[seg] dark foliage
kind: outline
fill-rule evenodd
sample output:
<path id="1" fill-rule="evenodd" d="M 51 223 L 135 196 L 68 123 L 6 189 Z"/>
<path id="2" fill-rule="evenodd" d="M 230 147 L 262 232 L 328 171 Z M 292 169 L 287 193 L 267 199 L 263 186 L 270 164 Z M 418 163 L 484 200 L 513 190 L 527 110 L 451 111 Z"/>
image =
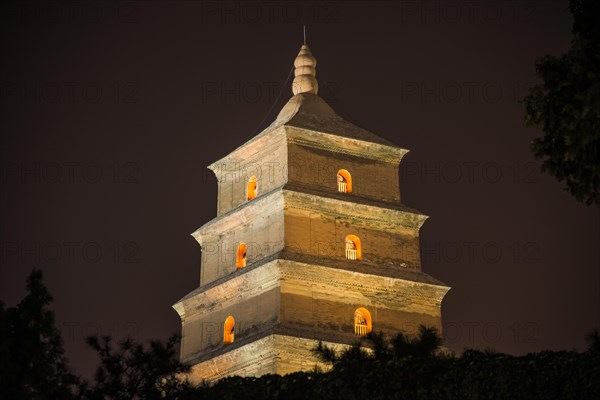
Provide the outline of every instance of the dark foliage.
<path id="1" fill-rule="evenodd" d="M 226 378 L 211 386 L 207 385 L 195 389 L 195 399 L 316 399 L 331 400 L 335 399 L 416 400 L 451 400 L 508 399 L 512 400 L 593 399 L 600 398 L 600 355 L 598 351 L 598 333 L 590 335 L 590 349 L 584 353 L 570 352 L 543 352 L 517 357 L 490 351 L 468 350 L 458 357 L 440 350 L 441 339 L 432 328 L 421 327 L 417 337 L 409 337 L 402 334 L 388 340 L 381 334 L 373 334 L 339 354 L 321 344 L 315 350 L 323 361 L 331 365 L 331 370 L 327 372 L 296 373 L 284 376 L 270 375 L 257 378 Z"/>
<path id="2" fill-rule="evenodd" d="M 600 331 L 596 329 L 586 336 L 586 340 L 587 340 L 589 344 L 589 348 L 588 351 L 593 354 L 600 355 Z"/>
<path id="3" fill-rule="evenodd" d="M 265 375 L 258 378 L 250 378 L 234 377 L 226 378 L 211 386 L 207 385 L 196 388 L 192 398 L 200 400 L 210 399 L 229 400 L 241 399 L 245 400 L 258 399 L 279 399 L 294 400 L 315 399 L 322 398 L 320 394 L 321 380 L 323 375 L 318 373 L 295 373 L 284 376 L 274 375 Z M 338 396 L 337 399 L 341 399 L 344 397 Z"/>
<path id="4" fill-rule="evenodd" d="M 188 392 L 188 386 L 177 375 L 190 369 L 179 362 L 176 347 L 179 342 L 179 336 L 174 335 L 168 339 L 166 343 L 158 341 L 151 341 L 148 347 L 137 343 L 129 338 L 119 343 L 116 349 L 113 349 L 111 338 L 107 336 L 101 338 L 94 336 L 87 338 L 88 345 L 97 352 L 100 358 L 100 365 L 97 370 L 95 376 L 96 381 L 93 387 L 86 387 L 82 389 L 86 399 L 96 400 L 113 399 L 117 400 L 126 399 L 161 399 L 167 397 L 173 399 L 185 399 Z"/>
<path id="5" fill-rule="evenodd" d="M 600 204 L 600 2 L 596 0 L 570 0 L 570 9 L 574 18 L 572 47 L 568 52 L 558 57 L 547 55 L 536 62 L 536 73 L 544 82 L 533 87 L 523 101 L 526 112 L 525 121 L 528 126 L 536 126 L 542 130 L 545 135 L 532 141 L 531 148 L 536 158 L 542 159 L 542 170 L 559 180 L 566 182 L 566 190 L 579 201 L 588 204 Z"/>
<path id="6" fill-rule="evenodd" d="M 0 399 L 72 399 L 80 380 L 71 372 L 64 354 L 63 342 L 59 331 L 55 325 L 54 313 L 47 308 L 53 299 L 42 281 L 42 271 L 33 269 L 27 280 L 27 294 L 17 306 L 5 308 L 4 304 L 0 302 Z"/>
<path id="7" fill-rule="evenodd" d="M 300 372 L 284 376 L 268 375 L 257 378 L 229 377 L 214 384 L 191 387 L 180 377 L 190 369 L 179 362 L 176 348 L 180 338 L 174 335 L 165 342 L 152 341 L 147 347 L 128 339 L 114 346 L 109 337 L 89 337 L 88 344 L 99 354 L 100 362 L 94 384 L 82 383 L 70 371 L 65 358 L 60 335 L 54 324 L 53 313 L 46 308 L 52 299 L 43 284 L 41 271 L 33 271 L 28 280 L 28 294 L 15 308 L 6 308 L 0 303 L 0 399 L 87 399 L 91 400 L 156 399 L 200 400 L 205 399 L 243 400 L 358 399 L 456 400 L 503 399 L 517 400 L 600 399 L 600 334 L 597 330 L 588 335 L 589 349 L 582 353 L 568 351 L 535 353 L 517 357 L 490 351 L 467 350 L 457 357 L 440 349 L 441 339 L 433 328 L 420 327 L 416 336 L 398 335 L 389 339 L 380 333 L 374 333 L 339 354 L 321 343 L 314 352 L 330 367 L 329 371 Z"/>

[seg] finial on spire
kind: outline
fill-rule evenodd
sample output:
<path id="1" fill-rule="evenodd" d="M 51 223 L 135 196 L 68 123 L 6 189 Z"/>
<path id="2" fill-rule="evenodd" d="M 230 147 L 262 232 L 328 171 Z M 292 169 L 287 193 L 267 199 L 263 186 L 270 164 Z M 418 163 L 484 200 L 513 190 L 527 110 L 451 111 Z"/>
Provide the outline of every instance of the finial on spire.
<path id="1" fill-rule="evenodd" d="M 299 53 L 295 59 L 294 63 L 295 69 L 294 71 L 295 77 L 292 84 L 292 90 L 294 95 L 302 93 L 311 93 L 316 95 L 318 92 L 318 83 L 316 79 L 316 68 L 317 62 L 311 53 L 309 48 L 305 41 L 301 48 Z"/>
<path id="2" fill-rule="evenodd" d="M 303 32 L 304 40 L 303 44 L 306 45 L 306 28 L 304 23 L 303 26 Z"/>

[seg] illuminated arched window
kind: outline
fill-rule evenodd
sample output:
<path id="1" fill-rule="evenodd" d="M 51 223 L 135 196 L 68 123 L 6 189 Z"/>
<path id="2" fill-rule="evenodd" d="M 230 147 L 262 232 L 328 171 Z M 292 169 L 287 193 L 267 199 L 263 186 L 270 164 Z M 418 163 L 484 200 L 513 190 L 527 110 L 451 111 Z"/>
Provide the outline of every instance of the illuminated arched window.
<path id="1" fill-rule="evenodd" d="M 360 336 L 364 336 L 368 334 L 372 331 L 372 322 L 370 312 L 366 309 L 362 307 L 356 309 L 354 313 L 354 330 L 355 334 Z"/>
<path id="2" fill-rule="evenodd" d="M 224 338 L 223 340 L 224 344 L 229 344 L 234 342 L 234 329 L 235 321 L 233 317 L 232 316 L 228 316 L 225 321 L 224 326 Z"/>
<path id="3" fill-rule="evenodd" d="M 236 255 L 236 265 L 237 269 L 245 268 L 246 264 L 247 247 L 246 244 L 242 242 L 242 243 L 239 244 Z"/>
<path id="4" fill-rule="evenodd" d="M 348 235 L 345 239 L 345 254 L 347 259 L 352 260 L 360 260 L 362 257 L 361 244 L 360 240 L 357 236 L 353 235 Z"/>
<path id="5" fill-rule="evenodd" d="M 347 170 L 343 169 L 342 169 L 338 171 L 337 176 L 338 190 L 339 192 L 350 193 L 352 192 L 352 179 L 350 174 Z"/>
<path id="6" fill-rule="evenodd" d="M 247 186 L 247 200 L 251 200 L 255 198 L 257 194 L 257 183 L 256 178 L 257 177 L 253 176 L 249 179 Z"/>

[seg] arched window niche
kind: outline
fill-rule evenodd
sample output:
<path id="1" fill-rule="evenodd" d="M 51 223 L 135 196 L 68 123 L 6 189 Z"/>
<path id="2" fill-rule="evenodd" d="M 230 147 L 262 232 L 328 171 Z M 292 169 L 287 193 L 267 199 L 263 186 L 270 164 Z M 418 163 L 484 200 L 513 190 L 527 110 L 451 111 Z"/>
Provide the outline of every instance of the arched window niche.
<path id="1" fill-rule="evenodd" d="M 248 180 L 247 187 L 247 200 L 249 201 L 255 198 L 257 194 L 257 181 L 255 176 L 253 176 Z"/>
<path id="2" fill-rule="evenodd" d="M 347 193 L 351 193 L 352 191 L 352 178 L 349 172 L 345 169 L 340 169 L 337 173 L 338 192 Z"/>
<path id="3" fill-rule="evenodd" d="M 354 235 L 347 235 L 345 238 L 345 255 L 348 260 L 361 260 L 362 256 L 361 243 L 360 239 Z"/>
<path id="4" fill-rule="evenodd" d="M 235 321 L 233 317 L 232 316 L 228 316 L 225 321 L 224 324 L 224 336 L 223 343 L 225 344 L 229 344 L 234 342 L 234 331 Z"/>
<path id="5" fill-rule="evenodd" d="M 242 242 L 242 243 L 239 244 L 236 254 L 236 265 L 237 269 L 240 269 L 246 267 L 247 253 L 247 248 L 246 244 Z"/>
<path id="6" fill-rule="evenodd" d="M 364 307 L 360 307 L 355 310 L 354 315 L 354 334 L 361 336 L 365 336 L 369 334 L 372 330 L 372 321 L 370 312 Z"/>

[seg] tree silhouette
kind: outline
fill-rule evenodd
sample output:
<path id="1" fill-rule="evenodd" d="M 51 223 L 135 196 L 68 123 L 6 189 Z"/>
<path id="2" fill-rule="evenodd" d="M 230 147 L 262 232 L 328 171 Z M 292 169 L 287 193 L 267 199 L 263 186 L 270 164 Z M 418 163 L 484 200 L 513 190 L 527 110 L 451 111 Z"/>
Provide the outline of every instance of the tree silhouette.
<path id="1" fill-rule="evenodd" d="M 16 307 L 7 307 L 0 301 L 0 399 L 75 399 L 80 379 L 72 373 L 65 356 L 62 338 L 55 324 L 54 314 L 48 307 L 53 298 L 43 283 L 43 275 L 41 270 L 34 269 L 27 279 L 27 294 Z"/>
<path id="2" fill-rule="evenodd" d="M 596 0 L 570 0 L 570 10 L 574 17 L 572 47 L 568 52 L 559 57 L 546 55 L 536 63 L 536 73 L 543 80 L 543 84 L 533 86 L 524 100 L 526 125 L 539 127 L 545 135 L 532 141 L 531 148 L 536 158 L 542 159 L 542 170 L 560 181 L 565 181 L 567 191 L 579 201 L 588 204 L 600 204 L 600 2 Z"/>
<path id="3" fill-rule="evenodd" d="M 600 332 L 596 329 L 586 337 L 589 343 L 587 351 L 580 353 L 573 351 L 545 351 L 517 357 L 492 351 L 465 350 L 458 356 L 441 350 L 441 338 L 434 329 L 420 326 L 416 335 L 399 334 L 390 338 L 380 333 L 372 333 L 339 353 L 321 343 L 313 351 L 332 368 L 328 371 L 299 372 L 283 376 L 269 375 L 258 377 L 229 377 L 214 383 L 192 387 L 182 378 L 190 368 L 179 362 L 176 349 L 180 337 L 174 335 L 165 342 L 152 340 L 147 347 L 128 339 L 116 344 L 108 337 L 90 337 L 87 344 L 99 354 L 100 361 L 93 384 L 83 382 L 71 372 L 67 363 L 60 334 L 54 323 L 54 314 L 47 308 L 52 298 L 43 283 L 41 270 L 34 270 L 27 280 L 28 293 L 16 307 L 7 308 L 0 302 L 0 399 L 80 399 L 89 400 L 176 399 L 181 400 L 230 399 L 298 400 L 303 399 L 387 400 L 396 399 L 424 400 L 503 399 L 575 400 L 600 398 Z"/>
<path id="4" fill-rule="evenodd" d="M 84 396 L 92 400 L 107 399 L 141 399 L 148 400 L 168 398 L 173 399 L 185 399 L 190 388 L 186 381 L 180 378 L 180 374 L 188 371 L 189 367 L 179 362 L 176 346 L 179 342 L 179 336 L 173 335 L 164 343 L 157 340 L 151 341 L 148 347 L 135 342 L 130 338 L 123 340 L 113 349 L 112 339 L 108 336 L 91 336 L 87 338 L 88 345 L 97 352 L 100 358 L 100 364 L 95 374 L 96 383 L 92 386 L 83 388 Z"/>
<path id="5" fill-rule="evenodd" d="M 324 362 L 331 365 L 332 369 L 322 377 L 322 393 L 325 399 L 339 398 L 350 399 L 384 399 L 397 398 L 400 387 L 404 393 L 419 393 L 423 382 L 429 380 L 428 388 L 442 387 L 434 384 L 442 374 L 441 368 L 447 364 L 447 358 L 438 354 L 442 341 L 435 328 L 420 326 L 416 335 L 408 335 L 400 333 L 389 339 L 382 333 L 371 333 L 345 350 L 338 353 L 319 342 L 313 352 Z"/>
<path id="6" fill-rule="evenodd" d="M 591 353 L 600 356 L 600 332 L 597 328 L 590 333 L 590 334 L 586 335 L 586 339 L 589 345 L 588 350 Z"/>

